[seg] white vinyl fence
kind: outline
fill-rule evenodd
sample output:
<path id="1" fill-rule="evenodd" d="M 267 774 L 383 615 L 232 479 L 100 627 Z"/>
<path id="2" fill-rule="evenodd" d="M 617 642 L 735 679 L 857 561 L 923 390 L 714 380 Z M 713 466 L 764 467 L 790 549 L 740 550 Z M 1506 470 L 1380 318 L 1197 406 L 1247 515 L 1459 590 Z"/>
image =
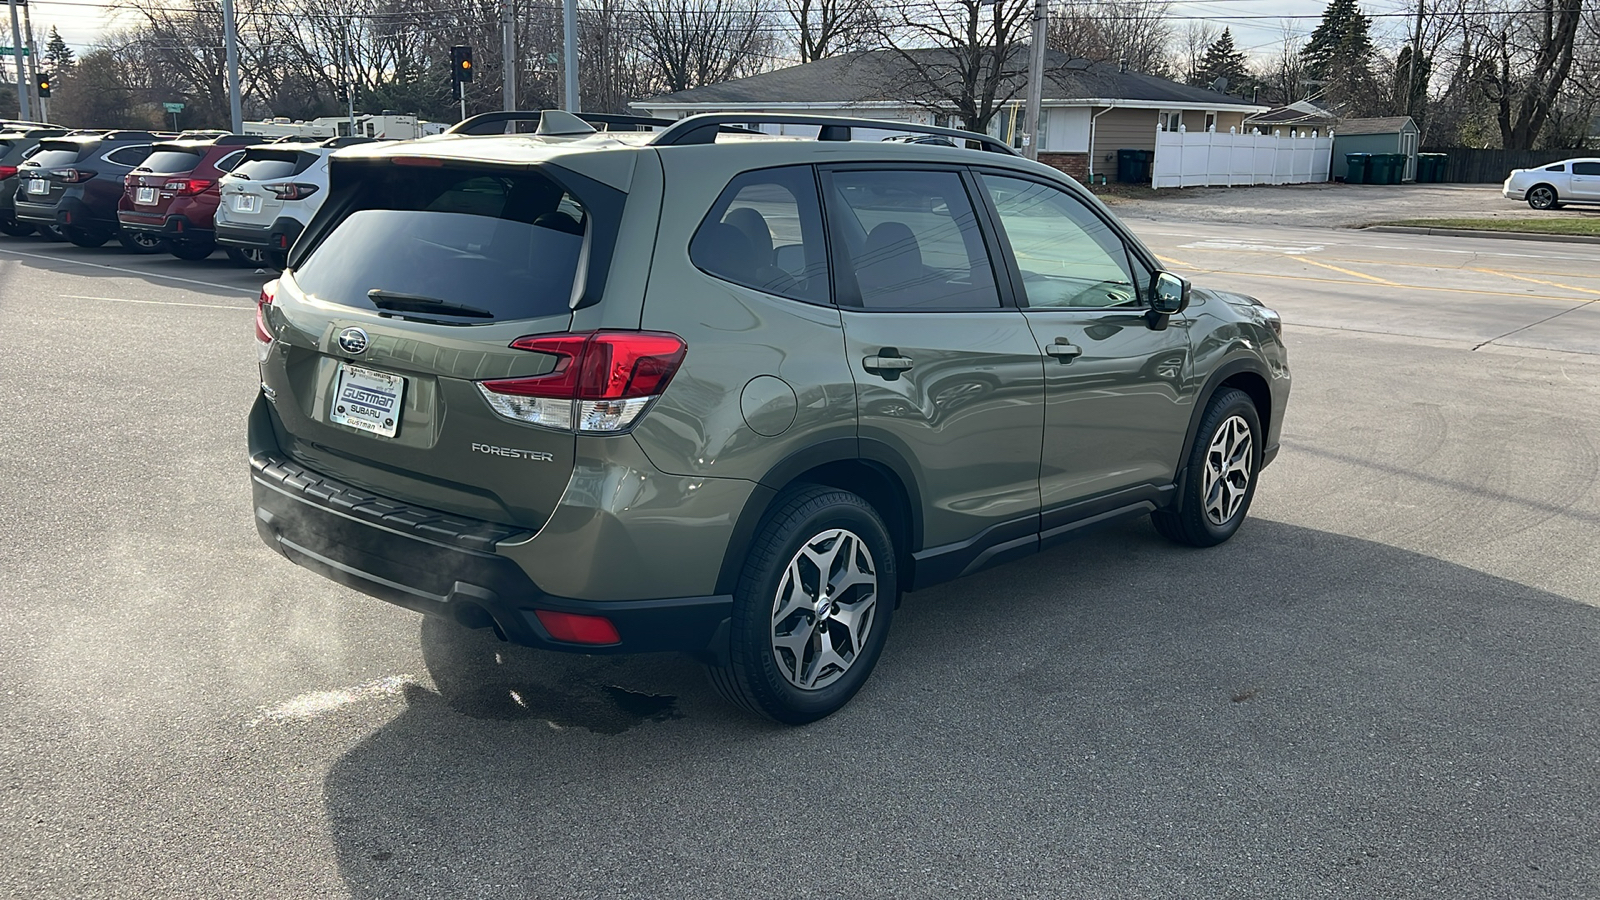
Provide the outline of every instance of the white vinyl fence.
<path id="1" fill-rule="evenodd" d="M 1152 170 L 1152 187 L 1224 186 L 1324 182 L 1329 179 L 1333 140 L 1331 134 L 1313 136 L 1308 132 L 1282 131 L 1278 134 L 1191 132 L 1158 132 Z"/>

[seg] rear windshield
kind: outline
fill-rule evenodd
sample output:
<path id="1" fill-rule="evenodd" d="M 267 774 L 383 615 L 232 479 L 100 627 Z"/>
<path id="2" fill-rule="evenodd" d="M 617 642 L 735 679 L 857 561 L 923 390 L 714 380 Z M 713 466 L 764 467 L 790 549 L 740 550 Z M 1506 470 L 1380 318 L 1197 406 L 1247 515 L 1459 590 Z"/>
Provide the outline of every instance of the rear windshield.
<path id="1" fill-rule="evenodd" d="M 40 151 L 31 157 L 31 161 L 43 167 L 50 167 L 68 165 L 76 162 L 78 158 L 78 151 L 74 149 L 55 149 L 47 148 Z"/>
<path id="2" fill-rule="evenodd" d="M 493 319 L 533 318 L 563 313 L 569 306 L 587 215 L 581 203 L 553 181 L 537 173 L 490 173 L 458 170 L 391 167 L 372 173 L 354 208 L 312 252 L 293 275 L 302 291 L 323 301 L 370 309 L 375 307 L 367 292 L 375 290 L 419 296 L 489 312 Z"/>
<path id="3" fill-rule="evenodd" d="M 165 174 L 189 172 L 200 163 L 201 153 L 175 150 L 157 150 L 144 159 L 140 167 L 152 172 Z"/>
<path id="4" fill-rule="evenodd" d="M 266 181 L 288 177 L 297 174 L 307 168 L 315 156 L 308 154 L 286 153 L 279 151 L 258 155 L 256 151 L 247 152 L 245 159 L 232 170 L 231 174 L 236 177 L 257 181 Z"/>

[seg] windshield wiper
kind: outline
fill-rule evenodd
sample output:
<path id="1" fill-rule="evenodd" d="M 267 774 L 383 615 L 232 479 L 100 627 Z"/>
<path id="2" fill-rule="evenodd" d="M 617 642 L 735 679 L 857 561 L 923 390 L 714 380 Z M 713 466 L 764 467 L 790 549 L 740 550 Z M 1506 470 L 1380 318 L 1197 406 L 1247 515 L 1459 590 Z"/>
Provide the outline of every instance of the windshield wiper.
<path id="1" fill-rule="evenodd" d="M 434 298 L 379 289 L 372 289 L 367 292 L 368 297 L 378 308 L 396 311 L 424 312 L 473 318 L 493 318 L 494 314 L 489 311 Z"/>

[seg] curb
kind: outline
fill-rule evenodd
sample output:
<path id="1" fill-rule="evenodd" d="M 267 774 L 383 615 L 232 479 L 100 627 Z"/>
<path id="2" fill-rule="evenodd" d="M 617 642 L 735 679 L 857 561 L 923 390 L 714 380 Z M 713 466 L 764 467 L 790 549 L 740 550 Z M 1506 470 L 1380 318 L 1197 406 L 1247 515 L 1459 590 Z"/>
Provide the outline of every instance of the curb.
<path id="1" fill-rule="evenodd" d="M 1588 235 L 1561 235 L 1527 232 L 1479 230 L 1452 228 L 1438 228 L 1407 226 L 1373 225 L 1363 226 L 1359 230 L 1369 232 L 1415 234 L 1457 237 L 1486 238 L 1508 240 L 1519 240 L 1543 242 L 1600 244 L 1600 236 Z"/>

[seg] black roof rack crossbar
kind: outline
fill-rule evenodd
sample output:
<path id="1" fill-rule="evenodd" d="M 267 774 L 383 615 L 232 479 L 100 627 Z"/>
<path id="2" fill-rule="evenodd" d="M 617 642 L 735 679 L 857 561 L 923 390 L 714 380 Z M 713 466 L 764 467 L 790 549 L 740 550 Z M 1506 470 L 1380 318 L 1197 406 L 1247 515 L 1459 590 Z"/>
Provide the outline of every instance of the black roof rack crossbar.
<path id="1" fill-rule="evenodd" d="M 472 116 L 449 128 L 445 133 L 479 135 L 502 133 L 504 123 L 522 121 L 539 122 L 542 117 L 542 111 L 497 111 Z M 572 114 L 592 125 L 605 125 L 608 130 L 623 130 L 611 126 L 630 126 L 629 130 L 672 126 L 674 120 L 632 115 L 579 112 Z"/>
<path id="2" fill-rule="evenodd" d="M 814 125 L 819 127 L 818 141 L 848 141 L 852 129 L 857 128 L 886 131 L 938 135 L 978 144 L 984 151 L 1018 155 L 1016 150 L 993 136 L 953 128 L 858 118 L 797 114 L 753 113 L 714 113 L 688 116 L 656 136 L 650 143 L 659 146 L 676 146 L 714 143 L 718 132 L 730 125 L 779 124 Z"/>

